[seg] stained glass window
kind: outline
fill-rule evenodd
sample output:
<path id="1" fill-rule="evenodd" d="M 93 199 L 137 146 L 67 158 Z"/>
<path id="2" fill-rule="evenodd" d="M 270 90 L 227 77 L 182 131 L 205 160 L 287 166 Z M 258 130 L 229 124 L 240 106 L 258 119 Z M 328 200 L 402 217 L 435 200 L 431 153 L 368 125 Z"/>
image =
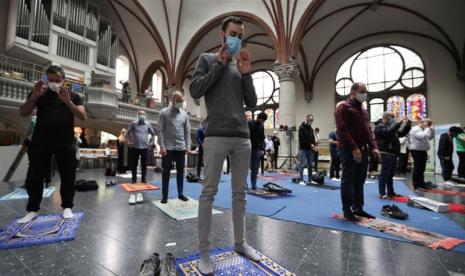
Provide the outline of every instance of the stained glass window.
<path id="1" fill-rule="evenodd" d="M 407 98 L 407 114 L 408 118 L 414 121 L 420 120 L 427 117 L 426 106 L 426 100 L 423 94 L 413 94 Z"/>

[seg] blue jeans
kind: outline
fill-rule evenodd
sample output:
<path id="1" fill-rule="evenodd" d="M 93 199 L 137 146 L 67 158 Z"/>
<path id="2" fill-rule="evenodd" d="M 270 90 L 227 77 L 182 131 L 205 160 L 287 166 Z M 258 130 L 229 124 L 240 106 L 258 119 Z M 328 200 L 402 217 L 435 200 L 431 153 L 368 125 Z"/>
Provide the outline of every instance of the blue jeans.
<path id="1" fill-rule="evenodd" d="M 368 150 L 362 150 L 362 162 L 356 162 L 350 149 L 341 149 L 340 154 L 342 161 L 341 191 L 342 208 L 344 213 L 349 213 L 352 211 L 357 212 L 363 210 L 364 200 L 364 184 L 367 176 L 368 160 Z"/>
<path id="2" fill-rule="evenodd" d="M 251 152 L 250 167 L 251 171 L 251 175 L 250 177 L 252 189 L 256 189 L 256 187 L 257 177 L 260 165 L 261 158 L 260 157 L 260 151 L 258 150 L 252 149 Z"/>
<path id="3" fill-rule="evenodd" d="M 394 175 L 395 175 L 397 159 L 397 155 L 389 154 L 382 154 L 381 159 L 381 172 L 379 180 L 379 194 L 382 195 L 386 195 L 386 185 L 387 187 L 387 195 L 394 195 L 393 180 Z"/>
<path id="4" fill-rule="evenodd" d="M 313 153 L 314 154 L 313 150 L 300 150 L 299 153 L 299 160 L 300 164 L 299 166 L 300 180 L 303 181 L 304 181 L 303 173 L 305 166 L 306 165 L 307 165 L 308 173 L 308 180 L 310 183 L 312 175 Z"/>

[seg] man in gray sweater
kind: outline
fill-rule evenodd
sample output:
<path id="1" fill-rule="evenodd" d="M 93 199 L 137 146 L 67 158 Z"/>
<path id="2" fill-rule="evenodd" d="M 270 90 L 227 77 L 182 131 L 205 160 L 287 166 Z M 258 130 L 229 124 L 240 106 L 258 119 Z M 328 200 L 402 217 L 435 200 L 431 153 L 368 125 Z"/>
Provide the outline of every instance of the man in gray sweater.
<path id="1" fill-rule="evenodd" d="M 248 50 L 241 49 L 241 39 L 244 33 L 244 29 L 241 19 L 234 17 L 227 17 L 222 23 L 220 35 L 223 43 L 217 54 L 203 54 L 199 57 L 190 88 L 190 94 L 195 100 L 205 96 L 208 124 L 204 146 L 205 179 L 203 189 L 200 196 L 198 221 L 199 227 L 199 247 L 201 254 L 199 265 L 200 271 L 205 274 L 213 273 L 213 265 L 210 259 L 210 244 L 209 239 L 211 227 L 212 206 L 218 187 L 225 158 L 229 156 L 231 164 L 233 209 L 232 213 L 234 232 L 234 250 L 252 260 L 257 261 L 261 259 L 260 255 L 245 242 L 246 184 L 251 152 L 250 134 L 244 111 L 244 104 L 250 108 L 255 108 L 257 99 L 250 72 L 251 66 Z"/>
<path id="2" fill-rule="evenodd" d="M 410 151 L 412 155 L 414 166 L 412 176 L 412 180 L 414 189 L 423 188 L 428 188 L 435 187 L 429 182 L 424 182 L 424 174 L 428 157 L 428 152 L 430 148 L 430 141 L 434 139 L 435 135 L 434 129 L 432 125 L 432 121 L 429 119 L 423 119 L 419 124 L 411 129 L 410 134 Z"/>

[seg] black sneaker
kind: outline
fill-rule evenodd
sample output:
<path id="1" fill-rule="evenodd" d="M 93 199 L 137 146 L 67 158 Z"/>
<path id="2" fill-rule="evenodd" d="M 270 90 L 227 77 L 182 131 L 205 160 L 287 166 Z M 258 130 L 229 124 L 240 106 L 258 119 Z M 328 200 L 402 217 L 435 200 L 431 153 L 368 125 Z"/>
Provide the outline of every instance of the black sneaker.
<path id="1" fill-rule="evenodd" d="M 357 217 L 356 218 L 352 212 L 344 212 L 344 218 L 348 220 L 349 221 L 353 222 L 357 222 L 360 220 Z"/>
<path id="2" fill-rule="evenodd" d="M 353 214 L 358 216 L 363 217 L 370 219 L 375 219 L 376 217 L 362 210 L 360 211 L 353 212 Z"/>
<path id="3" fill-rule="evenodd" d="M 187 201 L 190 199 L 188 198 L 187 197 L 183 195 L 179 195 L 178 198 L 179 199 L 183 201 Z"/>
<path id="4" fill-rule="evenodd" d="M 382 208 L 381 213 L 382 215 L 387 216 L 391 218 L 402 220 L 406 219 L 408 218 L 408 214 L 405 213 L 400 210 L 400 208 L 395 205 L 384 205 Z"/>
<path id="5" fill-rule="evenodd" d="M 424 183 L 425 188 L 430 189 L 434 189 L 438 187 L 437 185 L 432 183 L 433 182 L 428 181 Z"/>
<path id="6" fill-rule="evenodd" d="M 167 198 L 163 197 L 161 201 L 162 204 L 166 204 L 168 200 Z"/>
<path id="7" fill-rule="evenodd" d="M 144 260 L 141 266 L 139 276 L 146 276 L 159 275 L 160 271 L 160 263 L 159 254 L 157 253 L 153 253 L 148 259 Z"/>
<path id="8" fill-rule="evenodd" d="M 175 276 L 177 275 L 176 270 L 176 259 L 173 255 L 172 253 L 167 253 L 165 257 L 167 266 L 168 268 L 168 273 L 165 275 L 171 276 Z"/>

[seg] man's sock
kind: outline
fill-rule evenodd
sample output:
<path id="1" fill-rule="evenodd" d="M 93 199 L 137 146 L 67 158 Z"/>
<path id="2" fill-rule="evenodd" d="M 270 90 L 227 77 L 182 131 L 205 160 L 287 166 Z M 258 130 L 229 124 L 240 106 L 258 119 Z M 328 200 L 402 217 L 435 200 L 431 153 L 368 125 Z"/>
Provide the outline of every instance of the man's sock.
<path id="1" fill-rule="evenodd" d="M 212 274 L 213 272 L 213 264 L 210 258 L 210 252 L 202 252 L 200 257 L 199 264 L 199 269 L 202 274 Z"/>

